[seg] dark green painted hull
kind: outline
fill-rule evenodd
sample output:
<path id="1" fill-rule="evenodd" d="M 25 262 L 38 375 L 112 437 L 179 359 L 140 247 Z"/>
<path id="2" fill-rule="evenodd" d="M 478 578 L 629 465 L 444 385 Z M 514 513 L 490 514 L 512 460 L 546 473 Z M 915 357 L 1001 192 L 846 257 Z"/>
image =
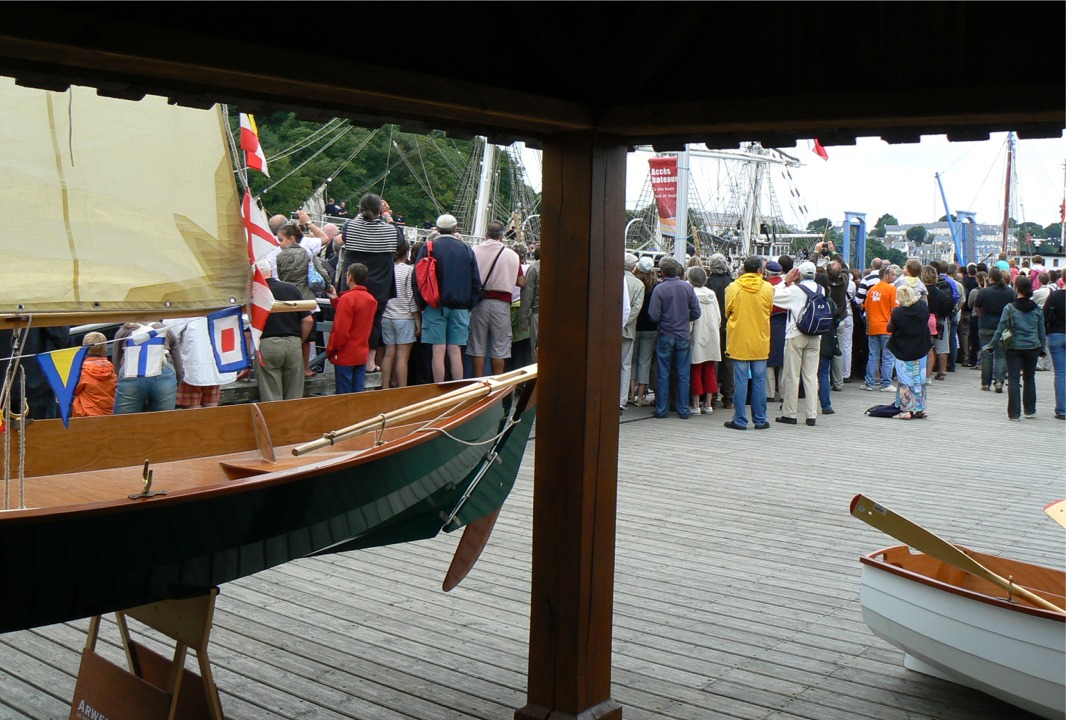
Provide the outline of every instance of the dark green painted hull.
<path id="1" fill-rule="evenodd" d="M 325 553 L 398 543 L 435 536 L 463 497 L 492 447 L 500 458 L 490 466 L 447 530 L 454 530 L 500 507 L 513 486 L 535 416 L 532 381 L 507 394 L 444 434 L 430 432 L 394 451 L 372 452 L 346 460 L 326 462 L 309 471 L 305 469 L 282 471 L 272 482 L 253 482 L 239 492 L 197 494 L 116 506 L 113 512 L 66 513 L 38 516 L 22 523 L 14 516 L 0 520 L 0 577 L 4 578 L 5 600 L 0 605 L 0 632 L 24 629 L 128 608 L 164 599 L 199 594 L 209 588 L 295 559 Z M 508 428 L 509 416 L 521 420 Z"/>

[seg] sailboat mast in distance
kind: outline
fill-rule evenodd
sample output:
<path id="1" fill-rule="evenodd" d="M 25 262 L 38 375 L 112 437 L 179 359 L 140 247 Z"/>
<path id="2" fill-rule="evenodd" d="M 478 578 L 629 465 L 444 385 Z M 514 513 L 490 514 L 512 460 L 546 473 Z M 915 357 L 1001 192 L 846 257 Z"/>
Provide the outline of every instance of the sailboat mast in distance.
<path id="1" fill-rule="evenodd" d="M 1015 153 L 1015 141 L 1013 132 L 1009 132 L 1007 140 L 1008 147 L 1005 186 L 1005 190 L 1004 211 L 1002 229 L 1002 252 L 1007 253 L 1007 241 L 1009 229 L 1009 220 L 1011 189 L 1011 183 L 1013 167 L 1013 161 Z"/>

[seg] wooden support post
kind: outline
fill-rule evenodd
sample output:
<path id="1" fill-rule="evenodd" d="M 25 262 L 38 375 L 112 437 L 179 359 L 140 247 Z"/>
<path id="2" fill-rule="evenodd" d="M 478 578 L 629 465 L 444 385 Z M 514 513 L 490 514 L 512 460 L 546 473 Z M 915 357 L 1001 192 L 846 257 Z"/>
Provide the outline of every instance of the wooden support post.
<path id="1" fill-rule="evenodd" d="M 527 705 L 516 711 L 515 720 L 587 718 L 619 720 L 623 708 L 610 698 L 614 560 L 625 209 L 626 148 L 621 139 L 589 131 L 555 135 L 544 142 L 540 324 L 538 405 L 550 411 L 537 425 L 533 533 L 533 556 Z"/>
<path id="2" fill-rule="evenodd" d="M 219 591 L 215 587 L 208 594 L 181 600 L 168 600 L 116 613 L 116 618 L 129 669 L 124 669 L 96 654 L 95 649 L 100 627 L 100 616 L 92 617 L 68 720 L 90 720 L 94 718 L 137 718 L 141 720 L 224 720 L 207 653 L 215 600 Z M 174 656 L 169 660 L 132 639 L 126 617 L 131 617 L 175 640 Z M 201 675 L 185 669 L 185 658 L 190 648 L 196 652 Z"/>

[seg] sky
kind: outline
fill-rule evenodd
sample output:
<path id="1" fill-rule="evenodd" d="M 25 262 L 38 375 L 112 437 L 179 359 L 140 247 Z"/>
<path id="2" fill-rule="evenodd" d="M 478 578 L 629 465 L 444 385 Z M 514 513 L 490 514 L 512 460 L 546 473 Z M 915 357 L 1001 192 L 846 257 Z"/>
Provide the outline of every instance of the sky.
<path id="1" fill-rule="evenodd" d="M 871 228 L 882 214 L 890 213 L 903 224 L 934 222 L 947 213 L 934 174 L 940 173 L 950 211 L 974 211 L 978 223 L 999 224 L 1003 217 L 1007 133 L 993 133 L 986 142 L 949 142 L 944 135 L 924 136 L 920 143 L 890 145 L 877 138 L 859 138 L 854 146 L 826 146 L 829 160 L 823 160 L 804 142 L 782 150 L 804 163 L 790 170 L 798 200 L 791 194 L 779 169 L 773 180 L 787 222 L 805 229 L 808 222 L 827 217 L 838 224 L 844 221 L 844 212 L 866 213 L 867 224 Z M 1059 221 L 1059 205 L 1064 199 L 1064 164 L 1066 160 L 1066 134 L 1060 138 L 1016 141 L 1017 192 L 1010 211 L 1013 218 L 1046 226 Z M 649 152 L 630 153 L 627 177 L 627 208 L 636 205 L 647 181 Z M 705 169 L 713 160 L 693 161 L 693 173 L 700 197 L 709 205 L 720 192 L 714 169 Z M 539 159 L 527 163 L 528 172 L 539 188 Z M 800 203 L 808 209 L 805 217 L 798 211 Z"/>

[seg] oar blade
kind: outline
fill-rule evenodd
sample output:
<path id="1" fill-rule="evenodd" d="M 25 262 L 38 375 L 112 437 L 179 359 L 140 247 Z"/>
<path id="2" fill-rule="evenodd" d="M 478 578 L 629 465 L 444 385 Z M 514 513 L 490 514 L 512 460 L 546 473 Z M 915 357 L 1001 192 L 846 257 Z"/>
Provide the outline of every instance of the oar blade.
<path id="1" fill-rule="evenodd" d="M 922 527 L 861 494 L 853 498 L 850 508 L 851 514 L 872 526 L 925 554 L 997 585 L 1001 588 L 1019 596 L 1040 607 L 1059 613 L 1066 613 L 1066 611 L 1024 588 L 1013 584 L 990 570 L 957 547 Z"/>
<path id="2" fill-rule="evenodd" d="M 1051 503 L 1044 508 L 1044 512 L 1064 528 L 1066 528 L 1066 499 L 1060 499 Z"/>
<path id="3" fill-rule="evenodd" d="M 500 512 L 498 507 L 496 510 L 468 524 L 464 529 L 442 586 L 443 592 L 448 592 L 459 584 L 466 576 L 480 557 L 489 539 Z"/>
<path id="4" fill-rule="evenodd" d="M 952 544 L 924 528 L 863 495 L 859 494 L 854 497 L 851 504 L 851 514 L 859 519 L 919 551 L 979 576 L 987 578 L 992 573 Z"/>

